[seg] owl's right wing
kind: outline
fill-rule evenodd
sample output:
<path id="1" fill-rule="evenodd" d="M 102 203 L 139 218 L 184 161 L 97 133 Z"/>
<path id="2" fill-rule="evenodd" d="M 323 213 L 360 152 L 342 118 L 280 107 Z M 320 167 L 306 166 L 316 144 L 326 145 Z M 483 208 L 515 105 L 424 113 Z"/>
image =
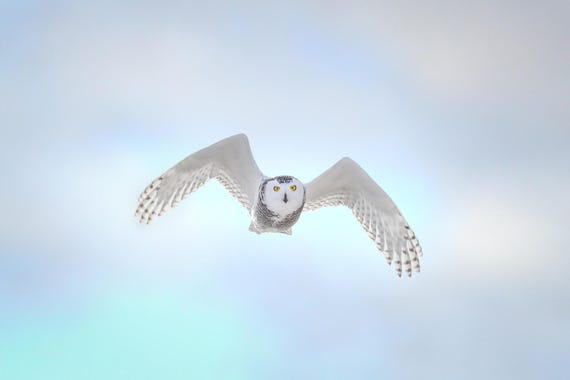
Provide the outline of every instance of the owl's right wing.
<path id="1" fill-rule="evenodd" d="M 342 205 L 350 208 L 356 218 L 374 242 L 378 250 L 383 251 L 387 261 L 390 265 L 394 262 L 397 275 L 401 276 L 403 263 L 409 277 L 412 272 L 412 265 L 416 273 L 420 271 L 419 256 L 422 256 L 422 251 L 418 241 L 409 225 L 393 201 L 371 177 L 355 162 L 346 156 L 318 177 L 306 185 L 306 200 L 304 211 L 316 210 L 322 207 Z"/>
<path id="2" fill-rule="evenodd" d="M 188 156 L 150 183 L 140 195 L 135 216 L 139 217 L 141 223 L 150 223 L 154 217 L 160 216 L 167 210 L 174 207 L 183 199 L 213 178 L 217 179 L 249 212 L 253 206 L 260 182 L 263 176 L 254 159 L 246 135 L 239 134 L 220 141 Z"/>

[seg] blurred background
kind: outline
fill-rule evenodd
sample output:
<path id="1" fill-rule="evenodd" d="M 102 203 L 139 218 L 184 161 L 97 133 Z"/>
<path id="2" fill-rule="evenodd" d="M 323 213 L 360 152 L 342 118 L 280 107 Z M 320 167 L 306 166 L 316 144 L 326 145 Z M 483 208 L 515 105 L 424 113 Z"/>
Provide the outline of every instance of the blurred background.
<path id="1" fill-rule="evenodd" d="M 570 4 L 566 1 L 440 1 L 422 2 L 326 1 L 0 1 L 0 196 L 3 216 L 0 220 L 0 379 L 376 379 L 560 379 L 569 375 L 570 315 L 567 240 L 570 97 Z M 248 213 L 216 182 L 211 182 L 149 226 L 139 225 L 133 215 L 139 194 L 150 181 L 190 153 L 240 131 L 247 134 L 259 166 L 268 175 L 292 174 L 306 183 L 346 155 L 358 162 L 393 197 L 423 245 L 422 274 L 399 280 L 347 209 L 331 208 L 303 215 L 291 236 L 250 234 Z"/>

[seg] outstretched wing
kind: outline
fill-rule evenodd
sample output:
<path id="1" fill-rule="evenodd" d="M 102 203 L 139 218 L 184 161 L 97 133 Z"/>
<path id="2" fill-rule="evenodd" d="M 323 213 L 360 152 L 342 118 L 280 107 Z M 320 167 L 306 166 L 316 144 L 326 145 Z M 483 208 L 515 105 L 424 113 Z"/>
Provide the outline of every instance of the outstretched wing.
<path id="1" fill-rule="evenodd" d="M 315 210 L 322 207 L 342 205 L 350 208 L 357 219 L 373 241 L 379 250 L 384 252 L 388 265 L 394 263 L 397 274 L 401 276 L 403 263 L 408 276 L 412 274 L 412 266 L 416 272 L 420 271 L 419 256 L 422 256 L 422 251 L 418 241 L 405 219 L 392 200 L 368 174 L 355 162 L 346 156 L 321 175 L 306 185 L 306 200 L 304 211 Z"/>
<path id="2" fill-rule="evenodd" d="M 140 218 L 140 222 L 150 223 L 154 217 L 162 215 L 165 211 L 177 205 L 179 201 L 183 199 L 213 178 L 217 179 L 249 212 L 254 202 L 258 187 L 263 175 L 259 169 L 253 157 L 247 137 L 243 134 L 239 134 L 220 141 L 185 158 L 156 179 L 143 191 L 139 198 L 139 203 L 135 215 Z"/>

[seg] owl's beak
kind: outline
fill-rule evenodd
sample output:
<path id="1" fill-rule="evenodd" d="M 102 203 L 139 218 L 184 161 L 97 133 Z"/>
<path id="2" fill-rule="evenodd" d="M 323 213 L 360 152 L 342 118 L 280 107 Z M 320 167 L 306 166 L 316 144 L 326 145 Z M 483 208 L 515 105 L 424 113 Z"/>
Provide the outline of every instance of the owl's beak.
<path id="1" fill-rule="evenodd" d="M 287 195 L 288 194 L 284 194 L 283 202 L 286 203 L 288 202 Z"/>

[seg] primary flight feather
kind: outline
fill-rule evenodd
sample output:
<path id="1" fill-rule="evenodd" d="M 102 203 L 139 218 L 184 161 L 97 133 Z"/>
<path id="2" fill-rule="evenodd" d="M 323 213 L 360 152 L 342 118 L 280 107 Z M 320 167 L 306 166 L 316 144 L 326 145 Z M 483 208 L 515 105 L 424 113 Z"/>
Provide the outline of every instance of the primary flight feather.
<path id="1" fill-rule="evenodd" d="M 314 210 L 324 207 L 341 205 L 350 208 L 357 219 L 379 250 L 383 252 L 389 265 L 394 264 L 397 275 L 401 276 L 403 266 L 409 277 L 413 270 L 420 272 L 419 258 L 422 254 L 422 250 L 414 233 L 395 204 L 373 179 L 355 162 L 346 156 L 314 180 L 306 184 L 291 176 L 268 177 L 261 172 L 253 157 L 247 137 L 242 133 L 220 141 L 185 158 L 156 179 L 141 193 L 135 215 L 144 223 L 149 223 L 214 177 L 248 210 L 252 219 L 249 230 L 256 233 L 275 232 L 291 234 L 291 228 L 298 220 L 302 212 Z"/>

